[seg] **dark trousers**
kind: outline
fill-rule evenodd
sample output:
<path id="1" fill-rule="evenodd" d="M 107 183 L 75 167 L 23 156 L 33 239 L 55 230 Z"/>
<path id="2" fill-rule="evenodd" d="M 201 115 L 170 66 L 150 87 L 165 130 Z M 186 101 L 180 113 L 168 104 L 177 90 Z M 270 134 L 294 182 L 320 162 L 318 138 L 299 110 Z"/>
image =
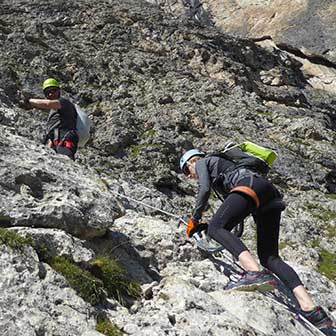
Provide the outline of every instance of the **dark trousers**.
<path id="1" fill-rule="evenodd" d="M 270 209 L 264 212 L 261 209 L 256 211 L 253 201 L 247 196 L 237 193 L 230 193 L 214 215 L 209 224 L 208 232 L 209 236 L 221 244 L 231 253 L 237 258 L 244 251 L 248 250 L 241 240 L 232 233 L 230 231 L 245 218 L 252 213 L 257 227 L 257 251 L 261 265 L 273 272 L 288 287 L 291 289 L 303 284 L 294 270 L 280 258 L 278 249 L 281 209 Z M 260 195 L 264 195 L 260 197 L 262 205 L 266 205 L 277 193 L 275 188 L 271 183 L 258 176 L 253 183 L 253 189 Z M 239 184 L 244 186 L 244 181 Z"/>

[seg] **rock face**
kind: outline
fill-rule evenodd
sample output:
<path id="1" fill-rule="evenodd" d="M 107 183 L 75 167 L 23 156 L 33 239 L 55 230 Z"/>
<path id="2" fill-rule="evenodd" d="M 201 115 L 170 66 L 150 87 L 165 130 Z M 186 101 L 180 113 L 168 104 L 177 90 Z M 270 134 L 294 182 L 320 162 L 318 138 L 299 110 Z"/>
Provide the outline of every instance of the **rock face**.
<path id="1" fill-rule="evenodd" d="M 40 0 L 1 1 L 0 22 L 0 194 L 0 226 L 32 238 L 37 252 L 46 249 L 47 257 L 66 256 L 84 268 L 92 258 L 102 255 L 118 259 L 143 289 L 143 297 L 135 302 L 127 301 L 124 306 L 109 298 L 105 304 L 92 307 L 77 296 L 61 275 L 57 274 L 30 247 L 23 251 L 12 250 L 0 236 L 0 271 L 1 300 L 0 333 L 11 335 L 97 335 L 96 324 L 101 316 L 108 317 L 128 335 L 298 335 L 313 334 L 297 321 L 288 310 L 258 293 L 227 293 L 223 289 L 237 270 L 229 256 L 221 255 L 209 259 L 185 239 L 184 227 L 177 228 L 177 219 L 184 213 L 190 213 L 194 203 L 195 185 L 184 178 L 177 166 L 183 150 L 196 147 L 208 152 L 219 151 L 228 140 L 239 142 L 249 140 L 276 149 L 279 158 L 268 176 L 284 194 L 288 205 L 283 214 L 280 238 L 281 255 L 297 270 L 318 304 L 323 305 L 335 317 L 336 191 L 336 121 L 333 46 L 323 55 L 303 53 L 293 41 L 297 36 L 287 30 L 289 40 L 264 38 L 257 41 L 228 35 L 210 23 L 216 20 L 214 2 L 183 1 L 102 1 L 98 4 L 84 0 L 47 2 Z M 41 82 L 52 75 L 62 82 L 62 94 L 76 102 L 89 114 L 93 124 L 91 138 L 87 146 L 79 151 L 75 162 L 56 154 L 41 144 L 48 112 L 21 109 L 22 95 L 42 97 Z M 231 1 L 232 8 L 240 7 L 224 20 L 237 23 L 236 16 L 254 7 L 277 11 L 272 20 L 280 27 L 295 19 L 283 15 L 288 2 Z M 325 9 L 332 13 L 331 2 L 323 1 L 320 8 L 312 2 L 292 2 L 295 18 Z M 243 239 L 254 253 L 256 248 L 254 224 L 248 219 Z M 281 288 L 274 294 L 286 299 L 291 295 Z M 210 207 L 215 210 L 220 203 L 211 197 Z M 316 44 L 313 53 L 326 51 Z"/>
<path id="2" fill-rule="evenodd" d="M 61 230 L 55 229 L 14 227 L 10 229 L 24 237 L 31 237 L 34 241 L 36 247 L 40 249 L 45 249 L 46 252 L 45 259 L 52 258 L 58 256 L 66 256 L 73 259 L 76 262 L 85 262 L 89 261 L 95 257 L 95 253 L 90 249 L 85 247 L 85 241 L 77 238 Z"/>
<path id="3" fill-rule="evenodd" d="M 6 128 L 1 127 L 0 143 L 1 153 L 0 174 L 2 193 L 0 209 L 2 216 L 7 217 L 11 224 L 15 226 L 23 226 L 61 229 L 76 236 L 88 238 L 98 235 L 104 234 L 107 228 L 112 225 L 114 219 L 122 215 L 122 210 L 112 195 L 105 191 L 106 187 L 93 173 L 91 175 L 79 165 L 75 165 L 66 158 L 57 156 L 40 145 L 28 140 L 10 133 Z M 13 145 L 8 147 L 8 141 Z M 96 198 L 99 194 L 101 199 Z M 42 166 L 38 162 L 43 162 Z"/>
<path id="4" fill-rule="evenodd" d="M 216 26 L 220 27 L 223 31 L 233 33 L 243 37 L 258 38 L 268 35 L 272 37 L 277 43 L 283 43 L 314 54 L 322 54 L 331 61 L 336 62 L 336 47 L 334 38 L 336 31 L 335 17 L 336 15 L 336 7 L 334 1 L 330 0 L 325 0 L 317 2 L 306 0 L 270 0 L 266 1 L 262 0 L 254 0 L 250 1 L 242 0 L 229 1 L 223 0 L 206 0 L 202 1 L 203 10 L 208 12 Z"/>
<path id="5" fill-rule="evenodd" d="M 264 1 L 229 1 L 205 0 L 201 2 L 199 0 L 169 1 L 158 1 L 166 12 L 179 16 L 186 16 L 203 26 L 216 26 L 222 31 L 237 36 L 266 42 L 258 45 L 270 47 L 280 50 L 284 53 L 288 53 L 302 64 L 302 71 L 307 80 L 314 88 L 336 92 L 336 72 L 335 67 L 336 55 L 334 37 L 336 31 L 335 18 L 335 4 L 331 0 L 316 2 L 306 0 L 302 1 L 280 1 L 276 0 Z"/>
<path id="6" fill-rule="evenodd" d="M 234 276 L 236 271 L 226 266 L 233 263 L 231 258 L 228 254 L 218 255 L 210 260 L 206 258 L 190 244 L 184 242 L 174 229 L 173 223 L 155 220 L 149 217 L 141 217 L 133 211 L 128 211 L 125 216 L 115 221 L 114 230 L 101 246 L 105 250 L 108 244 L 115 248 L 113 253 L 121 260 L 127 264 L 132 274 L 138 274 L 139 278 L 145 279 L 148 285 L 144 285 L 144 297 L 141 303 L 134 305 L 129 312 L 125 311 L 109 311 L 110 316 L 127 334 L 136 335 L 248 335 L 300 335 L 311 334 L 303 325 L 293 318 L 293 315 L 276 301 L 259 293 L 243 293 L 222 291 L 229 280 L 229 275 Z M 336 285 L 306 267 L 300 267 L 296 264 L 292 264 L 308 285 L 312 286 L 311 280 L 318 277 L 319 281 L 314 281 L 314 298 L 317 303 L 322 303 L 327 306 L 333 306 L 336 292 Z M 287 291 L 281 290 L 276 296 L 288 295 Z M 147 267 L 138 268 L 140 259 L 142 265 Z M 160 274 L 155 274 L 153 270 L 160 270 Z M 134 260 L 139 260 L 135 265 Z"/>
<path id="7" fill-rule="evenodd" d="M 1 260 L 0 264 L 1 276 L 0 313 L 1 311 L 0 328 L 2 335 L 6 335 L 10 336 L 19 335 L 31 336 L 38 335 L 62 335 L 66 336 L 71 335 L 81 335 L 95 328 L 94 310 L 89 305 L 77 296 L 74 290 L 68 287 L 64 278 L 60 276 L 46 264 L 40 263 L 36 252 L 31 248 L 26 248 L 21 253 L 2 245 L 0 249 Z"/>

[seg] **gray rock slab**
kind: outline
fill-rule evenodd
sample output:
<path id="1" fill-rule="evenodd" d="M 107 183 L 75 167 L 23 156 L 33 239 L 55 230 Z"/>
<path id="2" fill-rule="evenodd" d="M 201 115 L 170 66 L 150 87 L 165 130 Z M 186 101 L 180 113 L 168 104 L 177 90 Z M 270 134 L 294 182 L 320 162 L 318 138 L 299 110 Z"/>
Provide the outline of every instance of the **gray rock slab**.
<path id="1" fill-rule="evenodd" d="M 64 256 L 72 258 L 75 262 L 88 261 L 94 258 L 95 254 L 93 250 L 89 248 L 85 247 L 85 241 L 79 239 L 64 232 L 64 231 L 56 229 L 30 228 L 24 227 L 14 227 L 9 229 L 12 230 L 23 236 L 32 238 L 37 248 L 45 250 L 48 254 L 47 257 Z"/>
<path id="2" fill-rule="evenodd" d="M 94 311 L 91 306 L 78 297 L 73 289 L 69 288 L 64 278 L 56 273 L 46 264 L 40 263 L 35 252 L 31 247 L 27 247 L 20 251 L 15 251 L 1 244 L 0 249 L 0 331 L 2 335 L 11 336 L 35 336 L 40 334 L 58 336 L 78 336 L 87 331 L 94 330 L 96 322 L 94 316 Z"/>
<path id="3" fill-rule="evenodd" d="M 9 216 L 12 226 L 22 226 L 60 229 L 73 235 L 87 238 L 104 234 L 107 228 L 112 226 L 114 219 L 120 216 L 123 211 L 113 195 L 109 193 L 105 186 L 95 174 L 86 170 L 66 157 L 58 155 L 38 144 L 23 137 L 13 134 L 1 126 L 0 139 L 0 150 L 1 154 L 0 171 L 0 185 L 2 196 L 0 202 L 0 210 L 3 216 Z M 10 142 L 11 146 L 6 145 Z"/>

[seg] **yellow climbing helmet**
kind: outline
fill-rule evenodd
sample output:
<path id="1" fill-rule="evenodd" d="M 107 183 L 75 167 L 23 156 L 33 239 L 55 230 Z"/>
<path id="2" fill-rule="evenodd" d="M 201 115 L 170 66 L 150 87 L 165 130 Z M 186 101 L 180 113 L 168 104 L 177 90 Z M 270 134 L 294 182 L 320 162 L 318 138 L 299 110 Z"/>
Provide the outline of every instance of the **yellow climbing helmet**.
<path id="1" fill-rule="evenodd" d="M 59 83 L 56 79 L 52 78 L 49 78 L 44 81 L 42 87 L 44 92 L 45 89 L 46 91 L 46 89 L 51 87 L 60 88 L 60 84 Z"/>

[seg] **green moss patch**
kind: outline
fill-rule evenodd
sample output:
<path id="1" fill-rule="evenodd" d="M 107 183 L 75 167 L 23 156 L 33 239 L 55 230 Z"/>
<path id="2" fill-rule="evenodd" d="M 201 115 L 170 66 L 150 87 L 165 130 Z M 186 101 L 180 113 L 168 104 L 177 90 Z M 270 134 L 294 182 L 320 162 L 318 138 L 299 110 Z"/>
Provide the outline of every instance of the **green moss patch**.
<path id="1" fill-rule="evenodd" d="M 314 248 L 319 248 L 320 244 L 320 240 L 316 238 L 311 242 L 311 247 Z"/>
<path id="2" fill-rule="evenodd" d="M 129 150 L 130 156 L 131 158 L 135 158 L 141 155 L 143 152 L 148 151 L 161 149 L 163 147 L 162 144 L 156 143 L 148 143 L 146 144 L 132 145 Z"/>
<path id="3" fill-rule="evenodd" d="M 31 245 L 29 246 L 33 246 L 33 240 L 29 237 L 25 237 L 21 236 L 17 233 L 15 231 L 7 230 L 9 229 L 0 228 L 0 244 L 1 244 L 5 245 L 14 249 L 21 249 L 26 246 Z"/>
<path id="4" fill-rule="evenodd" d="M 70 286 L 86 301 L 93 305 L 103 303 L 107 297 L 115 298 L 117 300 L 122 304 L 127 303 L 127 300 L 140 298 L 141 293 L 141 289 L 140 285 L 129 277 L 125 269 L 115 260 L 104 257 L 97 258 L 87 264 L 83 264 L 84 269 L 77 265 L 72 261 L 65 257 L 61 256 L 57 256 L 52 259 L 47 261 L 53 269 L 64 276 L 67 280 Z"/>
<path id="5" fill-rule="evenodd" d="M 99 279 L 95 278 L 91 273 L 87 271 L 82 269 L 67 258 L 57 256 L 51 260 L 50 264 L 52 268 L 64 276 L 67 280 L 69 284 L 77 293 L 80 296 L 86 301 L 93 305 L 104 302 L 106 295 L 104 290 L 104 286 L 103 282 Z"/>
<path id="6" fill-rule="evenodd" d="M 324 274 L 325 276 L 331 280 L 335 281 L 336 279 L 336 254 L 330 253 L 330 252 L 326 250 L 322 250 L 320 253 L 320 261 L 318 269 L 320 273 Z"/>
<path id="7" fill-rule="evenodd" d="M 98 278 L 102 281 L 107 292 L 109 297 L 113 297 L 121 303 L 124 304 L 124 297 L 139 298 L 141 294 L 141 288 L 139 284 L 128 277 L 125 269 L 115 260 L 104 257 L 100 257 L 95 259 L 90 263 L 92 267 L 91 271 L 94 276 Z"/>
<path id="8" fill-rule="evenodd" d="M 123 334 L 118 327 L 109 321 L 110 320 L 105 319 L 98 322 L 96 328 L 97 331 L 107 336 L 119 336 L 123 335 Z"/>

